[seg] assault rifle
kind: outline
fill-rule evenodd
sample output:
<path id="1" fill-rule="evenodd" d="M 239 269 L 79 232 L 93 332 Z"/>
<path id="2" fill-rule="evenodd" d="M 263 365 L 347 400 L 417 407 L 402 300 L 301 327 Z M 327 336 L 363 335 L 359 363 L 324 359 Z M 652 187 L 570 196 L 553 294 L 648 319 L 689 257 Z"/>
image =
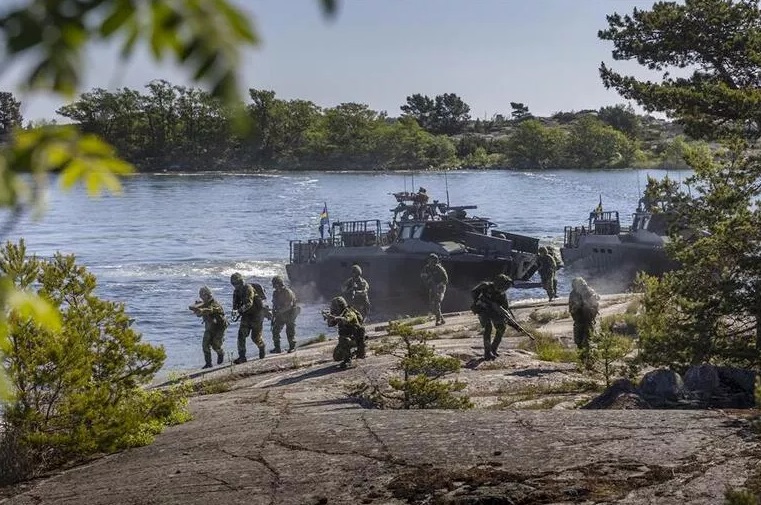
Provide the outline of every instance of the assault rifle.
<path id="1" fill-rule="evenodd" d="M 191 311 L 197 314 L 198 310 L 203 307 L 204 302 L 201 300 L 196 300 L 193 304 L 188 307 Z"/>
<path id="2" fill-rule="evenodd" d="M 503 316 L 508 324 L 515 329 L 527 336 L 533 341 L 535 341 L 534 336 L 530 333 L 518 323 L 514 315 L 510 309 L 506 309 L 494 302 L 491 302 L 493 309 Z"/>

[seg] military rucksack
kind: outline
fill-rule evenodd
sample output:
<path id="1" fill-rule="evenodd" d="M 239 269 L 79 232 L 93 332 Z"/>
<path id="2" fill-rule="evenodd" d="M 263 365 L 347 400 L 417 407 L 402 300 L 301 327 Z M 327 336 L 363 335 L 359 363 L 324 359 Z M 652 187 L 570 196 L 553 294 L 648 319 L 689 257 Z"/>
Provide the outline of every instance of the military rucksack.
<path id="1" fill-rule="evenodd" d="M 249 284 L 254 288 L 255 293 L 262 299 L 265 300 L 267 299 L 266 292 L 263 286 L 259 283 L 254 282 Z"/>

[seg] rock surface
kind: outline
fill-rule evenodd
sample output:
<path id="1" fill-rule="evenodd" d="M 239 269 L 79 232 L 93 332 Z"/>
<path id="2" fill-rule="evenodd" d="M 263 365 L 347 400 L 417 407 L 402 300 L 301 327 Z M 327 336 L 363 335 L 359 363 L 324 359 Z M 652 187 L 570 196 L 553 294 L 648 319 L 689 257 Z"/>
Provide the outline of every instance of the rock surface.
<path id="1" fill-rule="evenodd" d="M 438 352 L 458 357 L 466 365 L 457 378 L 465 382 L 477 409 L 466 411 L 392 411 L 364 409 L 346 393 L 360 382 L 385 379 L 394 373 L 395 357 L 373 355 L 349 370 L 339 370 L 331 360 L 332 342 L 301 348 L 297 352 L 196 375 L 195 379 L 227 391 L 192 398 L 193 421 L 167 429 L 153 445 L 112 455 L 28 485 L 6 504 L 70 503 L 75 504 L 235 504 L 510 504 L 597 503 L 720 504 L 726 487 L 742 486 L 755 470 L 761 448 L 747 421 L 720 411 L 622 410 L 569 410 L 598 394 L 578 385 L 590 383 L 572 364 L 542 362 L 530 351 L 519 349 L 520 337 L 509 332 L 497 362 L 480 361 L 481 345 L 472 314 L 447 315 L 447 324 L 435 329 L 430 321 L 421 326 L 440 333 L 433 342 Z M 563 303 L 516 304 L 515 312 L 523 324 L 535 310 L 564 312 Z M 571 341 L 571 325 L 568 319 L 553 319 L 542 327 L 564 341 Z M 625 297 L 605 296 L 602 301 L 602 313 L 623 311 L 628 301 Z M 379 338 L 382 330 L 369 333 Z"/>

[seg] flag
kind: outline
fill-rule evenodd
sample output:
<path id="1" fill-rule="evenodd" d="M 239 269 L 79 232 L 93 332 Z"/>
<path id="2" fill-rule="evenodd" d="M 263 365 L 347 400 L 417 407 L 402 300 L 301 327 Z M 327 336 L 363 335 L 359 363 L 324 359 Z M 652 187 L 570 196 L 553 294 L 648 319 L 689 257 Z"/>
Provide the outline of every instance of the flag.
<path id="1" fill-rule="evenodd" d="M 319 227 L 321 238 L 324 238 L 324 234 L 325 226 L 329 226 L 329 217 L 326 203 L 324 203 L 324 207 L 320 215 L 320 220 Z"/>

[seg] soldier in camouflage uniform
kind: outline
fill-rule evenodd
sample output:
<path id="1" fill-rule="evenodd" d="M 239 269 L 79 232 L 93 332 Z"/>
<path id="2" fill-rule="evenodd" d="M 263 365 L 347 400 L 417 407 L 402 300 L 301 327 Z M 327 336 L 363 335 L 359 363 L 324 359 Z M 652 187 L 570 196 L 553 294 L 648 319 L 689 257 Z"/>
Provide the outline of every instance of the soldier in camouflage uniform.
<path id="1" fill-rule="evenodd" d="M 285 286 L 283 279 L 279 275 L 272 278 L 272 285 L 274 289 L 272 297 L 272 335 L 274 347 L 270 352 L 274 353 L 278 353 L 282 352 L 280 343 L 281 337 L 280 335 L 284 325 L 286 329 L 286 335 L 289 345 L 288 353 L 293 352 L 296 346 L 295 335 L 296 328 L 295 323 L 297 317 L 300 312 L 300 308 L 296 304 L 296 297 L 292 290 Z"/>
<path id="2" fill-rule="evenodd" d="M 233 310 L 239 317 L 240 323 L 237 342 L 238 356 L 234 361 L 236 365 L 247 361 L 246 352 L 246 341 L 250 332 L 252 340 L 258 348 L 260 359 L 265 357 L 265 347 L 262 336 L 262 322 L 264 311 L 263 302 L 250 284 L 245 283 L 241 274 L 236 272 L 231 277 L 230 282 L 234 286 L 233 301 Z"/>
<path id="3" fill-rule="evenodd" d="M 585 363 L 588 359 L 590 338 L 594 332 L 594 328 L 599 309 L 599 296 L 586 282 L 582 277 L 573 278 L 572 285 L 572 290 L 569 296 L 569 311 L 573 319 L 573 324 L 574 340 L 582 360 Z"/>
<path id="4" fill-rule="evenodd" d="M 210 289 L 204 285 L 199 291 L 199 299 L 194 305 L 190 305 L 189 308 L 195 315 L 202 318 L 204 325 L 204 333 L 202 342 L 202 346 L 205 362 L 203 369 L 207 369 L 212 367 L 211 349 L 213 348 L 217 354 L 217 364 L 222 364 L 224 360 L 224 352 L 222 347 L 225 333 L 228 324 L 226 319 L 224 310 L 220 304 L 214 299 Z"/>
<path id="5" fill-rule="evenodd" d="M 499 274 L 493 282 L 484 281 L 478 284 L 472 291 L 474 302 L 471 310 L 477 314 L 483 329 L 484 360 L 492 360 L 499 356 L 498 349 L 506 329 L 507 323 L 521 331 L 505 315 L 505 311 L 509 311 L 509 303 L 505 291 L 511 287 L 513 283 L 512 279 L 504 274 Z M 495 330 L 494 340 L 491 340 L 492 326 Z"/>
<path id="6" fill-rule="evenodd" d="M 357 310 L 362 316 L 363 320 L 367 321 L 367 316 L 369 312 L 370 305 L 368 293 L 369 293 L 369 283 L 362 276 L 362 270 L 360 266 L 355 264 L 351 267 L 352 275 L 342 284 L 342 291 L 343 297 L 349 306 Z"/>
<path id="7" fill-rule="evenodd" d="M 329 313 L 323 313 L 329 327 L 338 326 L 338 343 L 335 348 L 333 354 L 334 361 L 340 361 L 341 368 L 347 368 L 351 363 L 352 355 L 351 351 L 353 347 L 357 347 L 356 357 L 359 359 L 365 359 L 365 333 L 362 323 L 362 317 L 357 310 L 350 307 L 344 298 L 339 296 L 332 299 Z"/>
<path id="8" fill-rule="evenodd" d="M 548 252 L 547 247 L 541 246 L 538 250 L 538 271 L 540 275 L 542 286 L 546 291 L 550 301 L 557 297 L 557 277 L 556 279 L 557 264 L 555 260 Z"/>
<path id="9" fill-rule="evenodd" d="M 441 305 L 444 298 L 449 280 L 446 271 L 439 261 L 439 256 L 432 252 L 428 257 L 427 261 L 421 273 L 421 280 L 427 291 L 429 304 L 431 312 L 435 315 L 437 326 L 445 323 L 441 310 Z"/>

